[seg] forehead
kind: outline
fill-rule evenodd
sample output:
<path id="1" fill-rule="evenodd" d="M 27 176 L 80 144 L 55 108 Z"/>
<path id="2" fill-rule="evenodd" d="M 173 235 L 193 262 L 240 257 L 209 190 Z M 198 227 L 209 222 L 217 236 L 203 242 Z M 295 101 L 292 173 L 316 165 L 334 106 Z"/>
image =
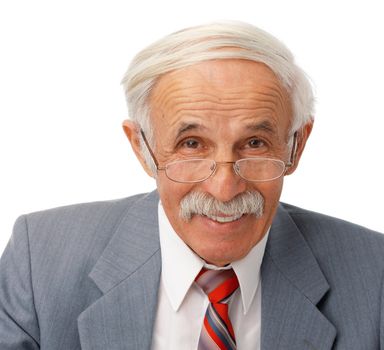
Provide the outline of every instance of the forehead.
<path id="1" fill-rule="evenodd" d="M 187 118 L 200 119 L 199 123 L 224 123 L 228 125 L 238 121 L 247 121 L 247 123 L 261 119 L 270 119 L 271 123 L 285 128 L 290 122 L 291 112 L 291 103 L 288 93 L 274 73 L 264 64 L 251 61 L 233 59 L 235 60 L 219 60 L 207 61 L 167 73 L 160 77 L 152 90 L 150 97 L 151 117 L 152 123 L 156 129 L 164 127 L 171 128 L 182 123 L 188 123 Z"/>

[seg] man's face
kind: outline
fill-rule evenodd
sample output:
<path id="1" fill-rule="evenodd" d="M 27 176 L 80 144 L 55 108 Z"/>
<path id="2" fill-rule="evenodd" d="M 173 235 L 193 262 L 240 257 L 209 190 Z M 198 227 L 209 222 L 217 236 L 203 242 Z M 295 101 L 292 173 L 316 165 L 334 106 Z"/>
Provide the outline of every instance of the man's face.
<path id="1" fill-rule="evenodd" d="M 208 61 L 168 73 L 160 78 L 154 88 L 150 97 L 151 117 L 155 140 L 154 153 L 161 167 L 174 160 L 194 158 L 214 159 L 218 162 L 235 161 L 242 158 L 261 157 L 280 159 L 287 163 L 290 157 L 290 149 L 287 144 L 292 111 L 288 94 L 272 71 L 263 64 L 244 60 L 218 60 Z M 159 171 L 156 179 L 159 195 L 166 214 L 175 231 L 190 248 L 207 262 L 218 265 L 223 265 L 243 258 L 264 236 L 271 223 L 277 207 L 283 184 L 283 177 L 267 182 L 259 183 L 246 181 L 236 174 L 230 164 L 221 164 L 212 177 L 202 182 L 190 184 L 178 183 L 168 179 L 164 171 Z M 185 196 L 192 192 L 204 192 L 223 202 L 227 202 L 248 191 L 257 191 L 264 197 L 264 210 L 261 217 L 247 214 L 233 221 L 223 223 L 203 215 L 193 215 L 188 222 L 180 217 L 180 203 Z M 221 212 L 216 216 L 224 216 Z"/>

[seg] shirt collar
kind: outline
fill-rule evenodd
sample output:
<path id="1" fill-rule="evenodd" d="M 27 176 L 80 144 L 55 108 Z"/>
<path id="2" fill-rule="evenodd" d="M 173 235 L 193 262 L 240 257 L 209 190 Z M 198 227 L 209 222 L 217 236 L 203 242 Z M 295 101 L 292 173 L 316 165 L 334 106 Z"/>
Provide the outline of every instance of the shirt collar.
<path id="1" fill-rule="evenodd" d="M 162 258 L 162 280 L 163 286 L 173 309 L 177 311 L 181 305 L 189 289 L 203 266 L 210 268 L 218 268 L 214 266 L 207 264 L 185 244 L 183 240 L 176 234 L 169 221 L 160 202 L 159 201 L 158 211 L 160 242 Z M 248 311 L 255 295 L 260 279 L 260 268 L 265 250 L 267 240 L 269 233 L 269 229 L 262 239 L 243 259 L 233 262 L 231 265 L 235 272 L 239 281 L 244 315 Z"/>
<path id="2" fill-rule="evenodd" d="M 236 261 L 231 264 L 235 272 L 239 282 L 242 297 L 243 311 L 245 315 L 248 312 L 253 300 L 260 282 L 260 270 L 270 229 L 268 229 L 266 233 L 263 237 L 250 251 L 243 259 Z"/>

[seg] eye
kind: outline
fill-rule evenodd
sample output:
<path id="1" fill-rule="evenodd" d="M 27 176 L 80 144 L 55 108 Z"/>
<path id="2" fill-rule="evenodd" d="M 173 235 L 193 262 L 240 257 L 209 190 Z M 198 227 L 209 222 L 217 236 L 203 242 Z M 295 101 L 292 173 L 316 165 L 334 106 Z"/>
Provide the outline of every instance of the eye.
<path id="1" fill-rule="evenodd" d="M 207 144 L 207 140 L 202 138 L 198 137 L 189 136 L 180 141 L 177 145 L 175 149 L 175 152 L 179 153 L 180 155 L 187 156 L 203 156 L 203 153 L 208 151 L 209 147 L 209 144 Z"/>
<path id="2" fill-rule="evenodd" d="M 194 139 L 185 139 L 181 144 L 181 146 L 186 148 L 197 149 L 199 147 L 200 143 L 198 140 Z"/>
<path id="3" fill-rule="evenodd" d="M 261 139 L 255 138 L 253 138 L 248 141 L 248 146 L 251 148 L 260 148 L 264 146 L 265 146 L 264 140 L 263 142 Z"/>

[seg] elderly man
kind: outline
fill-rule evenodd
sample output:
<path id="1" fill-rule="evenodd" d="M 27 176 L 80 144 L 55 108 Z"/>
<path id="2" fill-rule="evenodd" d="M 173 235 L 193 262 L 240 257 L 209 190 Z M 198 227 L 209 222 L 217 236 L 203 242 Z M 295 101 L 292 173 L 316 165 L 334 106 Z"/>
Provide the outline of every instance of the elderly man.
<path id="1" fill-rule="evenodd" d="M 123 123 L 124 130 L 138 159 L 146 172 L 156 180 L 157 191 L 120 200 L 77 205 L 30 214 L 18 219 L 12 238 L 2 258 L 0 268 L 0 346 L 1 350 L 20 349 L 103 349 L 254 349 L 273 350 L 328 349 L 369 350 L 384 349 L 384 236 L 352 224 L 284 204 L 279 203 L 284 177 L 295 171 L 312 128 L 312 93 L 305 75 L 295 64 L 289 51 L 275 38 L 251 25 L 229 22 L 191 28 L 172 34 L 147 48 L 136 56 L 123 79 L 131 119 Z"/>

